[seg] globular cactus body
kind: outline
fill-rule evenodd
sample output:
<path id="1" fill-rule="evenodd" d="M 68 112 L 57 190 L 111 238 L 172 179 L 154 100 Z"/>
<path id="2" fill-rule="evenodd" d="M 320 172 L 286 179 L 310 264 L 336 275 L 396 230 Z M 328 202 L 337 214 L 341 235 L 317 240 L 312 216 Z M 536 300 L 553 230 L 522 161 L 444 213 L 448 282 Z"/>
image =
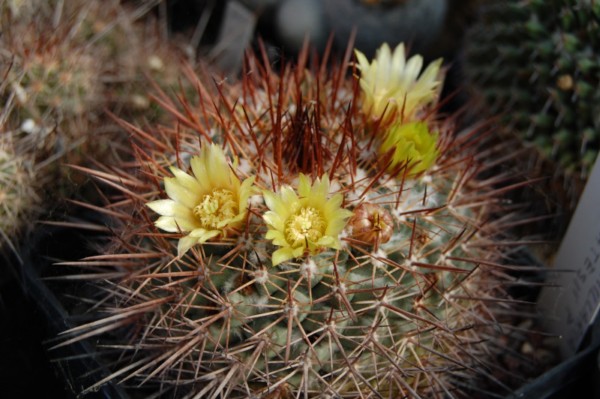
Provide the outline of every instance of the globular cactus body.
<path id="1" fill-rule="evenodd" d="M 34 213 L 38 211 L 40 200 L 37 194 L 33 188 L 35 183 L 35 174 L 32 160 L 18 154 L 15 144 L 10 136 L 0 136 L 0 243 L 5 243 L 14 248 L 15 243 L 13 238 L 18 231 L 21 225 Z"/>
<path id="2" fill-rule="evenodd" d="M 582 0 L 555 0 L 551 1 L 519 0 L 494 2 L 483 7 L 480 20 L 471 30 L 466 42 L 465 72 L 468 79 L 482 95 L 491 112 L 500 114 L 509 131 L 513 130 L 525 141 L 533 144 L 545 159 L 554 161 L 570 179 L 586 179 L 600 149 L 599 91 L 600 77 L 600 35 L 600 4 L 594 1 Z"/>
<path id="3" fill-rule="evenodd" d="M 417 58 L 405 64 L 404 54 L 383 49 L 379 67 L 398 75 L 408 70 L 413 82 L 387 100 L 396 102 L 384 116 L 380 107 L 360 107 L 365 97 L 354 77 L 347 77 L 348 62 L 336 68 L 306 69 L 306 57 L 294 68 L 287 64 L 279 74 L 250 56 L 242 82 L 217 81 L 213 86 L 191 75 L 198 90 L 196 99 L 171 99 L 163 93 L 155 98 L 176 117 L 176 125 L 145 131 L 125 123 L 134 135 L 136 162 L 89 173 L 121 191 L 106 208 L 115 236 L 100 255 L 69 264 L 97 268 L 99 291 L 106 317 L 68 332 L 64 345 L 93 335 L 101 338 L 99 346 L 120 350 L 108 379 L 155 384 L 173 396 L 246 398 L 329 397 L 468 397 L 477 379 L 495 370 L 495 355 L 502 350 L 494 338 L 511 308 L 501 258 L 502 236 L 511 222 L 510 215 L 495 218 L 503 203 L 489 182 L 475 179 L 485 167 L 477 158 L 478 135 L 472 130 L 453 137 L 453 121 L 435 118 L 435 96 L 429 96 L 410 112 L 416 130 L 383 144 L 385 137 L 407 130 L 394 128 L 396 123 L 404 124 L 402 103 L 410 90 L 437 91 L 439 72 L 429 70 L 428 82 L 416 83 L 421 66 Z M 374 72 L 362 56 L 360 80 Z M 387 78 L 380 69 L 376 87 Z M 393 151 L 394 145 L 408 147 L 406 151 Z"/>
<path id="4" fill-rule="evenodd" d="M 121 115 L 132 115 L 141 110 L 148 111 L 149 100 L 140 88 L 143 73 L 151 74 L 162 87 L 177 87 L 180 71 L 164 65 L 163 59 L 176 58 L 174 48 L 159 36 L 156 21 L 150 17 L 146 22 L 135 21 L 150 10 L 151 2 L 139 3 L 135 9 L 118 0 L 102 1 L 57 1 L 9 0 L 0 4 L 0 23 L 3 29 L 0 39 L 0 102 L 0 138 L 3 152 L 0 158 L 0 170 L 7 171 L 21 165 L 14 175 L 3 174 L 1 190 L 11 193 L 2 200 L 7 214 L 22 216 L 16 218 L 8 217 L 0 227 L 3 234 L 0 241 L 14 244 L 43 212 L 50 212 L 58 206 L 58 198 L 70 196 L 76 191 L 83 196 L 85 180 L 78 180 L 64 164 L 85 164 L 91 159 L 107 159 L 118 143 L 126 140 L 105 110 Z M 18 190 L 10 179 L 21 179 L 28 176 Z M 145 118 L 161 117 L 146 112 Z"/>

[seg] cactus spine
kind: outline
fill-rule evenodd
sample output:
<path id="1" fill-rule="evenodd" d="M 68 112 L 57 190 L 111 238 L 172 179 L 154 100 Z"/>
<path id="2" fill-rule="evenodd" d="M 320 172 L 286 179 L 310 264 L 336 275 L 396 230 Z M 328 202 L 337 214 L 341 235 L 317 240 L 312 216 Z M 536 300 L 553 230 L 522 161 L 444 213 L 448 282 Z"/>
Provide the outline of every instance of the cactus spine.
<path id="1" fill-rule="evenodd" d="M 508 131 L 514 130 L 521 139 L 537 148 L 544 159 L 554 161 L 571 182 L 576 198 L 579 193 L 578 180 L 585 181 L 600 149 L 600 118 L 598 86 L 600 82 L 598 53 L 600 53 L 599 29 L 600 3 L 593 1 L 554 0 L 550 1 L 521 0 L 513 1 L 492 2 L 483 8 L 481 18 L 468 35 L 465 68 L 468 79 L 483 96 L 486 104 L 491 112 L 501 114 Z"/>
<path id="2" fill-rule="evenodd" d="M 62 346 L 94 335 L 102 348 L 117 349 L 112 374 L 90 389 L 111 380 L 139 382 L 171 396 L 248 398 L 327 397 L 467 397 L 479 379 L 496 372 L 493 355 L 503 350 L 495 338 L 512 306 L 506 292 L 508 277 L 504 274 L 502 237 L 511 222 L 510 215 L 494 218 L 502 206 L 499 195 L 490 185 L 503 180 L 478 181 L 475 176 L 487 167 L 477 156 L 477 136 L 473 130 L 454 135 L 454 120 L 436 117 L 437 94 L 441 83 L 439 65 L 420 77 L 422 58 L 405 59 L 403 49 L 381 48 L 377 66 L 358 54 L 360 77 L 346 77 L 350 64 L 307 69 L 306 52 L 295 67 L 286 64 L 279 74 L 251 56 L 241 82 L 210 80 L 189 73 L 197 92 L 195 98 L 157 95 L 157 102 L 175 116 L 174 125 L 143 130 L 125 123 L 135 137 L 135 162 L 88 173 L 121 192 L 105 207 L 114 235 L 101 253 L 66 265 L 97 268 L 93 276 L 83 272 L 73 277 L 96 280 L 103 317 L 67 332 Z M 422 100 L 405 116 L 402 103 L 414 95 Z M 363 107 L 364 100 L 390 102 L 390 107 Z"/>
<path id="3" fill-rule="evenodd" d="M 85 165 L 91 158 L 99 160 L 110 156 L 117 143 L 125 141 L 116 124 L 105 113 L 105 108 L 120 115 L 134 115 L 149 108 L 149 101 L 140 87 L 141 76 L 145 71 L 164 87 L 178 87 L 178 74 L 161 60 L 174 58 L 174 50 L 158 37 L 156 23 L 150 18 L 145 22 L 134 21 L 148 11 L 150 3 L 142 4 L 133 11 L 118 0 L 100 1 L 55 1 L 10 0 L 0 3 L 0 19 L 3 29 L 0 39 L 0 95 L 1 105 L 0 116 L 2 189 L 4 212 L 12 217 L 2 217 L 0 242 L 14 247 L 22 234 L 44 212 L 49 212 L 57 206 L 58 198 L 72 196 L 86 181 L 78 180 L 64 164 Z M 148 118 L 160 118 L 145 112 Z"/>

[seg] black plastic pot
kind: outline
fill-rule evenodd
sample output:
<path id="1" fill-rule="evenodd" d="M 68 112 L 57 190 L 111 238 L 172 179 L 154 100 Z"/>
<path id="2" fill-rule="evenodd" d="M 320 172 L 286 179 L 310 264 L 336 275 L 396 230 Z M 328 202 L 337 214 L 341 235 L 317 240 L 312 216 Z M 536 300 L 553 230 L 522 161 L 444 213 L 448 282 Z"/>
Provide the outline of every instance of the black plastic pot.
<path id="1" fill-rule="evenodd" d="M 20 272 L 21 293 L 24 300 L 28 301 L 33 311 L 32 317 L 24 328 L 35 330 L 42 343 L 32 341 L 31 345 L 38 345 L 40 351 L 44 351 L 43 357 L 49 359 L 51 372 L 55 374 L 55 378 L 58 382 L 48 397 L 81 398 L 95 398 L 128 399 L 129 395 L 119 385 L 108 383 L 94 392 L 81 396 L 80 392 L 92 385 L 99 379 L 109 375 L 108 371 L 94 354 L 92 346 L 86 340 L 56 349 L 49 349 L 58 343 L 57 338 L 59 334 L 75 326 L 71 321 L 72 317 L 50 287 L 51 283 L 45 279 L 55 274 L 53 263 L 59 260 L 79 259 L 85 252 L 85 236 L 78 230 L 40 225 L 26 243 L 27 247 L 21 252 L 22 265 L 14 265 Z M 16 392 L 21 398 L 28 393 L 38 392 L 41 387 L 37 385 L 38 376 L 31 375 L 30 379 L 29 392 Z M 28 370 L 23 370 L 23 378 L 27 377 Z M 20 348 L 12 348 L 18 352 Z M 29 388 L 21 388 L 22 391 Z"/>
<path id="2" fill-rule="evenodd" d="M 87 255 L 86 244 L 89 235 L 76 230 L 50 226 L 40 226 L 27 242 L 27 249 L 21 252 L 22 263 L 20 280 L 23 298 L 27 301 L 32 312 L 27 324 L 20 327 L 35 329 L 36 337 L 44 339 L 38 350 L 42 352 L 37 354 L 40 359 L 50 358 L 50 365 L 40 369 L 44 372 L 56 374 L 45 377 L 46 384 L 52 381 L 50 396 L 61 398 L 102 398 L 131 399 L 130 395 L 119 385 L 109 382 L 95 391 L 83 396 L 78 395 L 82 391 L 108 375 L 108 371 L 94 354 L 93 346 L 88 342 L 84 341 L 56 349 L 49 349 L 57 343 L 56 337 L 62 332 L 76 325 L 73 321 L 73 316 L 64 308 L 64 302 L 57 297 L 57 292 L 62 292 L 60 282 L 50 281 L 46 278 L 64 272 L 64 270 L 55 271 L 54 262 L 58 260 L 75 260 Z M 600 398 L 600 320 L 598 318 L 586 337 L 587 346 L 572 358 L 563 362 L 504 398 L 506 399 L 551 399 L 574 398 Z M 22 378 L 27 379 L 29 370 L 13 370 L 11 375 L 23 373 Z M 28 394 L 25 384 L 20 382 L 21 390 L 13 393 L 21 395 Z M 31 379 L 31 384 L 36 384 L 35 379 L 40 380 L 40 376 Z M 31 385 L 31 393 L 38 387 Z"/>

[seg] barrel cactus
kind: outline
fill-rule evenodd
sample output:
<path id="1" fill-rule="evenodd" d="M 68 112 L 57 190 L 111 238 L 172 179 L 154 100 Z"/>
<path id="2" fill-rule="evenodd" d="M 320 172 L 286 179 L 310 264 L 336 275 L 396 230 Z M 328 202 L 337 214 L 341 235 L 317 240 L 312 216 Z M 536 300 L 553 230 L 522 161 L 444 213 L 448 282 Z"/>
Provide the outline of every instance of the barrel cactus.
<path id="1" fill-rule="evenodd" d="M 483 7 L 480 20 L 473 27 L 466 42 L 465 72 L 468 79 L 482 95 L 491 112 L 502 115 L 502 120 L 509 130 L 516 132 L 520 138 L 538 150 L 544 160 L 553 162 L 565 176 L 573 196 L 577 197 L 581 190 L 581 182 L 585 181 L 596 158 L 600 145 L 600 116 L 598 87 L 600 81 L 598 56 L 600 52 L 599 29 L 600 2 L 585 0 L 516 0 L 492 2 Z"/>
<path id="2" fill-rule="evenodd" d="M 85 269 L 69 275 L 69 279 L 94 281 L 97 289 L 84 303 L 94 304 L 90 312 L 94 320 L 65 332 L 60 347 L 92 337 L 113 371 L 88 389 L 93 390 L 109 381 L 146 387 L 150 393 L 174 397 L 240 398 L 437 397 L 469 397 L 499 378 L 498 356 L 506 348 L 497 338 L 512 331 L 508 322 L 516 305 L 507 294 L 510 279 L 501 261 L 515 241 L 503 242 L 514 215 L 504 209 L 500 176 L 477 180 L 486 167 L 477 148 L 485 136 L 475 130 L 456 132 L 454 118 L 442 118 L 436 110 L 444 72 L 437 61 L 424 70 L 421 56 L 406 58 L 403 45 L 393 50 L 384 45 L 373 62 L 357 52 L 356 63 L 349 62 L 350 51 L 341 65 L 308 67 L 306 54 L 277 73 L 251 55 L 241 82 L 223 80 L 187 71 L 197 90 L 195 97 L 156 95 L 157 104 L 173 113 L 173 125 L 142 128 L 123 122 L 132 134 L 133 146 L 122 163 L 86 172 L 108 187 L 105 207 L 96 207 L 106 218 L 109 243 L 94 245 L 98 254 L 62 265 Z"/>
<path id="3" fill-rule="evenodd" d="M 36 213 L 40 205 L 40 199 L 34 189 L 35 179 L 34 163 L 24 155 L 20 155 L 13 139 L 9 134 L 2 134 L 0 138 L 0 204 L 0 243 L 4 244 L 16 251 L 14 237 L 26 220 L 30 218 L 32 213 Z"/>
<path id="4" fill-rule="evenodd" d="M 109 157 L 117 143 L 127 140 L 105 110 L 122 115 L 129 115 L 148 110 L 149 102 L 145 92 L 140 89 L 143 72 L 152 75 L 160 85 L 178 87 L 179 73 L 164 65 L 164 59 L 174 58 L 174 51 L 157 32 L 157 22 L 150 18 L 145 22 L 135 21 L 150 10 L 151 3 L 139 4 L 133 9 L 117 0 L 103 1 L 18 1 L 2 1 L 0 19 L 3 29 L 0 39 L 0 117 L 2 190 L 11 194 L 1 200 L 6 214 L 20 217 L 2 217 L 0 244 L 18 242 L 17 236 L 41 214 L 56 208 L 58 198 L 72 195 L 85 182 L 65 167 L 65 163 L 84 164 L 93 158 L 97 160 Z M 145 117 L 160 117 L 145 111 Z M 146 39 L 147 47 L 141 45 L 142 37 Z"/>

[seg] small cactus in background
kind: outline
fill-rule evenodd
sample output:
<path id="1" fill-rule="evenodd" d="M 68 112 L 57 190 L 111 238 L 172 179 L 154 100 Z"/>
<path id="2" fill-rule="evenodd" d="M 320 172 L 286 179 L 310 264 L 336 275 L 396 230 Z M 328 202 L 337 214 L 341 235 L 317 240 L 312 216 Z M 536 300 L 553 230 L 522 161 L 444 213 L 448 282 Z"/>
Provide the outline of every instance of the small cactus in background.
<path id="1" fill-rule="evenodd" d="M 598 22 L 600 15 L 600 2 L 585 0 L 554 0 L 550 1 L 530 0 L 492 2 L 483 7 L 480 19 L 471 30 L 466 41 L 465 73 L 492 113 L 500 114 L 507 130 L 515 132 L 523 140 L 533 145 L 541 154 L 543 159 L 555 162 L 574 192 L 571 196 L 578 197 L 582 186 L 577 181 L 585 181 L 600 149 L 600 97 L 597 89 L 600 82 L 600 26 Z M 565 204 L 569 208 L 575 204 Z"/>
<path id="2" fill-rule="evenodd" d="M 178 73 L 165 66 L 161 59 L 173 58 L 174 50 L 159 38 L 155 20 L 135 21 L 150 10 L 150 2 L 140 3 L 136 9 L 130 9 L 119 0 L 101 1 L 21 1 L 4 1 L 0 7 L 0 18 L 3 28 L 0 38 L 0 73 L 3 79 L 0 85 L 1 114 L 0 123 L 3 155 L 0 161 L 0 170 L 4 171 L 22 165 L 28 165 L 22 171 L 28 176 L 29 184 L 23 187 L 23 197 L 11 191 L 11 204 L 3 202 L 4 207 L 20 217 L 7 224 L 0 240 L 15 243 L 21 226 L 34 221 L 44 211 L 48 212 L 58 205 L 58 197 L 68 197 L 81 188 L 82 180 L 78 180 L 64 164 L 84 164 L 91 159 L 99 160 L 109 156 L 118 144 L 124 142 L 126 137 L 120 134 L 117 125 L 106 113 L 106 109 L 120 115 L 134 115 L 141 110 L 148 111 L 150 102 L 140 87 L 143 73 L 149 73 L 162 88 L 179 87 Z M 31 211 L 23 213 L 15 211 L 22 206 Z M 14 190 L 13 184 L 7 181 L 6 190 Z M 151 118 L 150 113 L 146 111 L 145 117 Z M 15 179 L 24 177 L 16 173 Z"/>
<path id="3" fill-rule="evenodd" d="M 16 253 L 14 238 L 22 224 L 38 211 L 40 204 L 40 199 L 34 188 L 36 186 L 34 164 L 33 160 L 19 154 L 10 134 L 2 134 L 0 140 L 0 243 L 5 243 Z"/>
<path id="4" fill-rule="evenodd" d="M 176 124 L 143 130 L 123 122 L 133 135 L 135 159 L 98 170 L 79 168 L 119 192 L 109 192 L 104 212 L 114 234 L 98 255 L 65 264 L 96 270 L 72 274 L 70 278 L 97 281 L 97 297 L 90 298 L 103 316 L 64 333 L 62 346 L 95 336 L 98 350 L 111 362 L 112 373 L 90 387 L 90 391 L 111 380 L 145 386 L 167 396 L 248 398 L 327 397 L 468 397 L 480 379 L 501 373 L 494 358 L 505 349 L 496 337 L 510 329 L 511 311 L 516 305 L 506 293 L 510 279 L 500 261 L 507 254 L 502 240 L 513 221 L 503 210 L 500 185 L 504 175 L 481 181 L 475 177 L 487 169 L 476 148 L 482 137 L 474 131 L 455 132 L 454 121 L 436 116 L 437 97 L 411 103 L 410 113 L 403 114 L 409 93 L 390 90 L 380 102 L 392 104 L 386 111 L 362 106 L 376 88 L 360 84 L 359 71 L 348 77 L 349 60 L 336 67 L 307 69 L 304 53 L 295 68 L 286 64 L 279 75 L 250 55 L 241 83 L 187 76 L 198 90 L 194 98 L 158 93 L 155 101 L 174 115 Z M 382 49 L 373 64 L 357 53 L 362 77 L 373 73 L 376 62 L 389 75 L 406 73 Z M 439 62 L 428 75 L 433 87 L 441 85 Z M 415 84 L 422 66 L 410 71 Z"/>

